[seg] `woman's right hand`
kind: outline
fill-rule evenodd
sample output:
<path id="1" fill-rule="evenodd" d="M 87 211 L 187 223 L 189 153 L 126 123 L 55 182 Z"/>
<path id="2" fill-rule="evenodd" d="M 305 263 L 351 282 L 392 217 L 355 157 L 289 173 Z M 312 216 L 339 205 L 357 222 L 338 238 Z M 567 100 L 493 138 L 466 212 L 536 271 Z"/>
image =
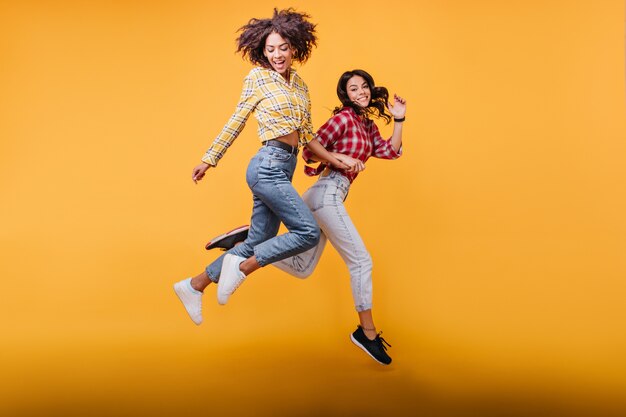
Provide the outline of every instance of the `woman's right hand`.
<path id="1" fill-rule="evenodd" d="M 345 155 L 337 153 L 332 153 L 339 161 L 345 164 L 349 168 L 345 171 L 351 172 L 355 172 L 357 173 L 363 171 L 365 168 L 365 164 L 361 160 Z"/>
<path id="2" fill-rule="evenodd" d="M 202 163 L 193 168 L 192 175 L 192 179 L 197 185 L 197 182 L 201 180 L 204 176 L 206 172 L 210 167 L 211 166 L 206 163 L 202 162 Z"/>

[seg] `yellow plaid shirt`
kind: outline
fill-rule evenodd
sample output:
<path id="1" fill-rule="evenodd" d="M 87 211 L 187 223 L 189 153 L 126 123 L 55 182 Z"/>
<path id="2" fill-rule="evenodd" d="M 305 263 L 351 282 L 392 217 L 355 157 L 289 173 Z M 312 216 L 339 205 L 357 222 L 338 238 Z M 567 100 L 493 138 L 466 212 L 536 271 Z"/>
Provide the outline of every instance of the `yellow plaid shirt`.
<path id="1" fill-rule="evenodd" d="M 308 88 L 302 79 L 292 67 L 290 71 L 290 81 L 288 82 L 276 71 L 256 66 L 245 78 L 241 97 L 235 111 L 203 157 L 202 161 L 212 166 L 216 166 L 219 160 L 243 129 L 250 114 L 254 111 L 258 124 L 258 136 L 262 142 L 289 134 L 294 131 L 298 131 L 299 145 L 304 145 L 312 140 L 314 136 L 311 119 L 311 106 Z"/>

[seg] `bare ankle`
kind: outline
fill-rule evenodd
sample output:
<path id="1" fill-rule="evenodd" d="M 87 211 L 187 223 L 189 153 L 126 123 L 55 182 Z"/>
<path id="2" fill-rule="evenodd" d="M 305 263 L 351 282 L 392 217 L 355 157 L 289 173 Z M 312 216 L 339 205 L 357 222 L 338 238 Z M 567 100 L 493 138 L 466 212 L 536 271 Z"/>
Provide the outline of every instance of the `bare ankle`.
<path id="1" fill-rule="evenodd" d="M 190 283 L 192 288 L 197 291 L 201 292 L 211 283 L 210 279 L 207 283 L 203 282 L 198 282 L 201 281 L 195 278 L 192 278 L 191 282 Z"/>
<path id="2" fill-rule="evenodd" d="M 373 340 L 375 339 L 377 335 L 376 328 L 374 327 L 368 328 L 361 326 L 365 335 L 368 339 Z"/>

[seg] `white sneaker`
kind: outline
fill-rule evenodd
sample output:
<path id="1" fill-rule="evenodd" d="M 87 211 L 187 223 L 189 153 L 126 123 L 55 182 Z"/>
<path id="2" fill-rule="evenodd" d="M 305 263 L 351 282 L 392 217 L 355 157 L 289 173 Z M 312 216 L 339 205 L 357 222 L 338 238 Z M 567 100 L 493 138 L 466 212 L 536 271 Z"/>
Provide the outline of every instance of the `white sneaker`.
<path id="1" fill-rule="evenodd" d="M 191 285 L 191 278 L 188 278 L 174 284 L 174 289 L 181 302 L 182 302 L 187 312 L 192 320 L 196 325 L 200 325 L 203 321 L 202 314 L 202 292 L 195 290 Z"/>
<path id="2" fill-rule="evenodd" d="M 245 260 L 245 258 L 230 254 L 226 254 L 224 258 L 220 275 L 220 278 L 218 282 L 217 297 L 219 304 L 223 305 L 227 303 L 229 298 L 241 284 L 245 280 L 246 276 L 239 268 L 240 264 Z"/>

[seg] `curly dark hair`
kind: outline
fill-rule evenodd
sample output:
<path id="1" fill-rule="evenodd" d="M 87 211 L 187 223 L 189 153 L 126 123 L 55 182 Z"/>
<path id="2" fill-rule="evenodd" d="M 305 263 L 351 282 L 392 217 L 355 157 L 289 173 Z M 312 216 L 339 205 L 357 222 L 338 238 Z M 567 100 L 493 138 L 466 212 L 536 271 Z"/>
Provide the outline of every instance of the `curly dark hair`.
<path id="1" fill-rule="evenodd" d="M 241 33 L 237 39 L 237 52 L 241 52 L 244 59 L 247 59 L 254 64 L 270 68 L 270 63 L 263 53 L 267 37 L 274 32 L 287 40 L 294 51 L 293 60 L 303 63 L 310 57 L 313 48 L 316 44 L 315 24 L 309 22 L 310 14 L 296 12 L 293 8 L 281 10 L 274 8 L 274 13 L 272 19 L 259 19 L 253 18 L 237 31 Z"/>
<path id="2" fill-rule="evenodd" d="M 333 110 L 333 114 L 336 114 L 345 108 L 350 107 L 360 116 L 368 118 L 370 115 L 375 117 L 384 119 L 387 125 L 391 120 L 391 116 L 387 111 L 387 103 L 389 98 L 389 94 L 387 88 L 380 86 L 376 86 L 372 76 L 364 70 L 356 69 L 351 71 L 347 71 L 342 74 L 337 85 L 337 95 L 342 104 Z M 354 76 L 361 76 L 367 83 L 370 89 L 371 97 L 369 105 L 364 108 L 351 101 L 347 92 L 347 82 Z"/>

